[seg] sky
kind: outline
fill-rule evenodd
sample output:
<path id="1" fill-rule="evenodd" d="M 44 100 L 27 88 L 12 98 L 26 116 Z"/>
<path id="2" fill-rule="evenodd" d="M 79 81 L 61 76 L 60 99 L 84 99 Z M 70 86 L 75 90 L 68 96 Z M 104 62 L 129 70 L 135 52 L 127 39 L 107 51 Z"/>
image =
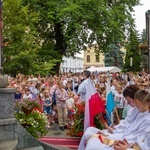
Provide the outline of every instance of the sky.
<path id="1" fill-rule="evenodd" d="M 145 27 L 146 29 L 145 12 L 148 10 L 150 10 L 150 0 L 140 0 L 140 2 L 142 5 L 141 6 L 137 6 L 134 8 L 135 12 L 134 11 L 135 16 L 134 17 L 135 19 L 136 29 L 141 32 Z"/>
<path id="2" fill-rule="evenodd" d="M 133 14 L 135 15 L 133 16 L 135 19 L 136 30 L 138 30 L 140 34 L 142 31 L 142 30 L 146 28 L 145 13 L 147 10 L 150 10 L 150 0 L 140 0 L 140 2 L 142 5 L 134 7 L 135 12 Z M 83 58 L 83 52 L 80 53 L 82 54 L 80 54 L 75 55 Z"/>

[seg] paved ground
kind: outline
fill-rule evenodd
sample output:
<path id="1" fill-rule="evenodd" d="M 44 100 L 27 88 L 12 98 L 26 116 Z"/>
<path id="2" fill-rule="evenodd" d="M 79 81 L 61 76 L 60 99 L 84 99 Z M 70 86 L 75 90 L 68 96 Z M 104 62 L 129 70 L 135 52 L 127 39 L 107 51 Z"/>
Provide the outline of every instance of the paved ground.
<path id="1" fill-rule="evenodd" d="M 56 137 L 71 137 L 66 135 L 66 134 L 68 130 L 67 129 L 63 130 L 61 130 L 59 129 L 59 125 L 60 124 L 56 123 L 52 125 L 51 126 L 46 136 L 50 136 L 53 137 L 51 136 Z M 62 146 L 53 145 L 58 149 L 61 150 L 78 150 L 74 148 L 74 149 Z M 61 143 L 62 145 L 64 144 L 62 143 Z"/>
<path id="2" fill-rule="evenodd" d="M 51 126 L 46 136 L 57 136 L 61 137 L 59 136 L 68 137 L 66 134 L 67 130 L 68 129 L 62 130 L 59 129 L 59 125 L 60 124 L 56 123 L 52 125 Z"/>

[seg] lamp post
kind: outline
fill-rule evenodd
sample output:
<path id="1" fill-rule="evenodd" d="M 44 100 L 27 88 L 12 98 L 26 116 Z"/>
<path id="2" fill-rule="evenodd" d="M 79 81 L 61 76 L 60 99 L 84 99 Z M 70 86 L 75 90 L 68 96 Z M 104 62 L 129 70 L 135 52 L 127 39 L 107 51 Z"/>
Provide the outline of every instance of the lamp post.
<path id="1" fill-rule="evenodd" d="M 0 70 L 2 70 L 2 30 L 3 26 L 2 13 L 2 0 L 0 0 Z"/>
<path id="2" fill-rule="evenodd" d="M 3 69 L 2 66 L 2 47 L 3 39 L 2 41 L 3 37 L 2 39 L 3 35 L 2 37 L 3 22 L 2 7 L 2 2 L 4 1 L 0 0 L 0 88 L 4 88 L 8 85 L 8 81 L 7 77 L 2 75 L 1 73 Z"/>
<path id="3" fill-rule="evenodd" d="M 150 73 L 150 10 L 149 10 L 145 13 L 146 19 L 146 31 L 148 46 L 148 73 Z"/>

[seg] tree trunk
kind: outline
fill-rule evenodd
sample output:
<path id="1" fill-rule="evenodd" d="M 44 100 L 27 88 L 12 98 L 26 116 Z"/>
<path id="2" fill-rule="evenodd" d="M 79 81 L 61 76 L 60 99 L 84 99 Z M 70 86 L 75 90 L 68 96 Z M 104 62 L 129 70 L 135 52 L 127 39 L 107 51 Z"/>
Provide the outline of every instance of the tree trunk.
<path id="1" fill-rule="evenodd" d="M 56 42 L 54 50 L 58 52 L 58 57 L 56 59 L 62 60 L 62 58 L 66 51 L 67 47 L 67 45 L 63 34 L 61 28 L 62 30 L 62 26 L 61 23 L 56 23 L 54 27 L 55 35 L 55 42 Z M 58 75 L 60 71 L 60 66 L 61 62 L 57 62 L 53 69 L 56 74 Z"/>
<path id="2" fill-rule="evenodd" d="M 59 62 L 58 61 L 54 67 L 56 69 L 54 70 L 57 76 L 58 74 L 59 76 L 60 70 L 60 64 L 62 63 Z"/>

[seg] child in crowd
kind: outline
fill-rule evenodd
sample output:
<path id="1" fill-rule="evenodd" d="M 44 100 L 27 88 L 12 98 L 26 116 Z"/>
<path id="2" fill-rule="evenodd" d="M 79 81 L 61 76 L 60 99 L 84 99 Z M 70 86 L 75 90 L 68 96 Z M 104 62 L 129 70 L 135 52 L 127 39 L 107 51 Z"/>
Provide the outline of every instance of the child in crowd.
<path id="1" fill-rule="evenodd" d="M 135 81 L 135 79 L 132 73 L 129 73 L 128 77 L 128 81 L 126 85 L 127 86 L 136 84 L 135 83 L 134 79 Z"/>
<path id="2" fill-rule="evenodd" d="M 30 94 L 30 89 L 28 88 L 25 89 L 25 94 L 23 95 L 23 99 L 32 99 L 32 94 Z"/>
<path id="3" fill-rule="evenodd" d="M 26 88 L 29 88 L 30 90 L 31 82 L 32 81 L 27 80 L 26 83 Z"/>
<path id="4" fill-rule="evenodd" d="M 67 81 L 65 89 L 67 91 L 73 91 L 72 82 L 70 79 L 69 81 Z"/>
<path id="5" fill-rule="evenodd" d="M 122 86 L 122 92 L 125 88 L 127 83 L 124 81 L 123 80 L 120 84 L 121 88 Z"/>
<path id="6" fill-rule="evenodd" d="M 98 92 L 101 91 L 101 88 L 99 83 L 97 83 L 96 82 L 95 87 Z"/>
<path id="7" fill-rule="evenodd" d="M 74 100 L 73 96 L 74 98 L 74 93 L 72 91 L 68 91 L 67 93 L 68 95 L 68 99 L 66 101 L 68 116 L 68 120 L 69 124 L 73 125 L 74 123 L 74 115 L 75 111 L 74 106 Z"/>
<path id="8" fill-rule="evenodd" d="M 25 83 L 24 81 L 20 83 L 21 88 L 21 92 L 23 96 L 25 93 L 26 85 L 26 81 Z"/>
<path id="9" fill-rule="evenodd" d="M 122 87 L 119 85 L 118 84 L 114 93 L 114 97 L 115 105 L 117 112 L 115 110 L 114 115 L 114 121 L 118 124 L 120 119 L 122 119 L 122 114 L 125 103 L 125 100 L 122 93 Z"/>
<path id="10" fill-rule="evenodd" d="M 29 87 L 31 95 L 32 95 L 32 99 L 35 99 L 35 95 L 37 94 L 37 89 L 35 87 L 37 83 L 34 81 L 32 81 L 31 84 L 31 86 Z"/>
<path id="11" fill-rule="evenodd" d="M 52 97 L 51 99 L 50 94 L 48 90 L 46 90 L 45 89 L 43 98 L 44 102 L 44 107 L 43 105 L 44 112 L 47 116 L 49 123 L 48 128 L 50 128 L 50 124 L 52 120 L 53 122 L 52 115 Z"/>
<path id="12" fill-rule="evenodd" d="M 41 97 L 40 94 L 36 94 L 35 97 L 35 99 L 40 106 L 40 108 L 34 108 L 34 110 L 39 110 L 37 111 L 43 112 L 43 108 L 44 102 Z"/>
<path id="13" fill-rule="evenodd" d="M 15 101 L 20 100 L 22 98 L 21 87 L 22 86 L 17 86 L 16 88 L 15 97 Z"/>
<path id="14" fill-rule="evenodd" d="M 64 128 L 67 128 L 67 111 L 66 100 L 68 99 L 68 95 L 66 90 L 65 90 L 63 86 L 63 82 L 62 81 L 58 81 L 57 84 L 57 89 L 55 93 L 56 95 L 56 100 L 57 98 L 56 104 L 58 112 L 58 116 L 59 126 L 61 130 L 64 130 Z"/>
<path id="15" fill-rule="evenodd" d="M 105 87 L 105 79 L 101 77 L 99 83 L 100 87 Z"/>
<path id="16" fill-rule="evenodd" d="M 101 87 L 101 95 L 100 96 L 103 101 L 106 101 L 106 88 L 105 87 Z"/>

